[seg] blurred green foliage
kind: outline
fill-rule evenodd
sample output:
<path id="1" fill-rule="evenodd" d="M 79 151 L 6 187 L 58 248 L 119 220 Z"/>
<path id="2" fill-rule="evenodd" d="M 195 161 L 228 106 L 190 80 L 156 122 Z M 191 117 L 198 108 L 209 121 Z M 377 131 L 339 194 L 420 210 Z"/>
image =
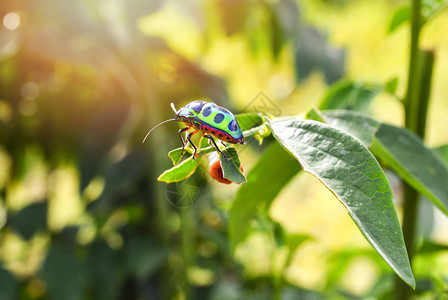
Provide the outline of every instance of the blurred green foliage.
<path id="1" fill-rule="evenodd" d="M 148 129 L 172 114 L 169 103 L 174 102 L 178 108 L 194 98 L 209 99 L 235 112 L 242 111 L 253 98 L 241 100 L 242 95 L 260 90 L 246 65 L 240 65 L 242 60 L 250 60 L 261 77 L 277 68 L 293 71 L 294 86 L 302 84 L 318 73 L 328 85 L 337 81 L 346 75 L 347 52 L 341 47 L 334 46 L 325 32 L 305 20 L 300 2 L 289 0 L 268 1 L 228 0 L 174 2 L 165 0 L 56 1 L 3 0 L 0 15 L 2 22 L 0 29 L 0 299 L 272 299 L 306 299 L 343 298 L 353 296 L 343 286 L 343 275 L 357 258 L 366 258 L 375 262 L 378 281 L 366 295 L 379 297 L 390 292 L 390 270 L 371 249 L 334 250 L 325 283 L 312 290 L 291 280 L 284 273 L 285 268 L 293 264 L 295 251 L 314 239 L 311 235 L 290 233 L 269 214 L 266 207 L 256 208 L 262 213 L 242 231 L 251 231 L 251 238 L 236 256 L 231 253 L 228 237 L 229 193 L 210 183 L 207 171 L 197 172 L 184 183 L 159 184 L 155 178 L 171 164 L 165 153 L 179 145 L 174 125 L 168 125 L 143 145 L 141 141 Z M 349 102 L 365 94 L 368 103 L 380 88 L 357 82 L 342 82 L 333 87 L 326 98 L 349 92 Z M 271 262 L 257 261 L 250 266 L 238 257 L 247 247 L 250 254 L 270 253 Z M 279 89 L 272 100 L 278 105 L 284 94 L 294 95 L 295 90 Z M 246 157 L 257 155 L 260 147 L 249 144 Z M 299 171 L 295 167 L 289 169 L 282 181 L 287 182 Z M 447 250 L 443 247 L 432 248 L 426 243 L 425 250 L 436 254 Z M 338 1 L 330 5 L 334 11 L 353 1 Z M 244 46 L 227 44 L 221 41 L 244 40 Z M 437 277 L 431 284 L 438 283 L 440 290 L 444 288 L 444 278 Z M 283 70 L 274 82 L 283 87 Z M 221 64 L 231 65 L 233 72 L 228 72 Z M 271 193 L 278 194 L 279 190 L 273 184 Z M 251 272 L 263 268 L 266 262 L 268 271 Z M 255 208 L 254 198 L 247 201 Z M 266 161 L 267 168 L 276 162 Z M 355 103 L 366 109 L 366 103 Z"/>

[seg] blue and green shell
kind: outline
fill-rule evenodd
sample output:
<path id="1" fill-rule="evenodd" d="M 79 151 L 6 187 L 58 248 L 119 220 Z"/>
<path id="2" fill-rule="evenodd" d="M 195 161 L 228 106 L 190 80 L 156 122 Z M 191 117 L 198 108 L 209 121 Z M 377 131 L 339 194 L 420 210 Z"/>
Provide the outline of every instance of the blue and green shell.
<path id="1" fill-rule="evenodd" d="M 200 100 L 192 101 L 184 107 L 180 109 L 176 113 L 175 119 L 183 122 L 188 126 L 192 127 L 199 131 L 201 131 L 203 135 L 211 135 L 225 142 L 236 144 L 244 144 L 244 139 L 242 131 L 234 115 L 230 111 L 211 102 L 207 102 Z"/>

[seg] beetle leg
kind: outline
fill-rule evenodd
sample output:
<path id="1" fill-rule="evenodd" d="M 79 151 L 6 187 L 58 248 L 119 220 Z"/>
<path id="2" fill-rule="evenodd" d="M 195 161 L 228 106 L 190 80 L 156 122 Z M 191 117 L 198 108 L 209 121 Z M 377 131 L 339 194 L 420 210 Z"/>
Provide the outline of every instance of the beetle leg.
<path id="1" fill-rule="evenodd" d="M 178 131 L 178 134 L 182 144 L 182 148 L 181 155 L 183 155 L 184 149 L 186 145 L 186 143 L 182 137 L 182 133 L 188 130 L 189 128 L 190 127 L 186 127 L 181 129 Z"/>
<path id="2" fill-rule="evenodd" d="M 190 143 L 194 149 L 193 160 L 195 159 L 197 151 L 197 148 L 191 140 L 191 136 L 197 133 L 199 131 L 197 130 L 195 131 L 194 131 L 188 134 L 186 138 Z"/>
<path id="3" fill-rule="evenodd" d="M 219 153 L 220 153 L 225 157 L 227 156 L 220 150 L 216 144 L 216 143 L 212 136 L 210 135 L 204 135 L 204 137 L 208 138 L 213 144 Z"/>

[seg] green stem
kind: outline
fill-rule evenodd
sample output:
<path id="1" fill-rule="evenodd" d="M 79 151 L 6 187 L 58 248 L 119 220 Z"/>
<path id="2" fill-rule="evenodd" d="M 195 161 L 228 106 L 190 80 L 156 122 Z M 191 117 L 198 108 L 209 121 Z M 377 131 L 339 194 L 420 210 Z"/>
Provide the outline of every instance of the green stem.
<path id="1" fill-rule="evenodd" d="M 420 29 L 421 29 L 420 0 L 413 0 L 412 5 L 411 45 L 410 54 L 409 72 L 407 92 L 405 100 L 405 123 L 406 127 L 424 139 L 426 126 L 427 113 L 430 95 L 430 90 L 434 61 L 434 55 L 433 51 L 419 51 L 418 45 Z M 415 254 L 416 227 L 417 223 L 419 195 L 417 191 L 407 184 L 405 184 L 404 189 L 403 222 L 403 233 L 411 265 Z M 395 288 L 395 295 L 396 299 L 410 299 L 413 290 L 397 277 Z"/>
<path id="2" fill-rule="evenodd" d="M 166 191 L 164 186 L 158 183 L 154 184 L 153 181 L 154 177 L 151 175 L 149 185 L 154 185 L 150 195 L 151 199 L 154 204 L 155 216 L 154 220 L 148 220 L 148 226 L 152 226 L 153 221 L 156 227 L 155 232 L 159 239 L 161 245 L 167 249 L 170 245 L 169 215 L 170 211 L 168 201 L 166 201 Z M 160 100 L 148 83 L 152 82 L 142 61 L 138 59 L 137 64 L 140 76 L 139 82 L 143 82 L 147 84 L 142 84 L 142 93 L 146 101 L 141 102 L 148 105 L 148 124 L 147 128 L 151 128 L 150 120 L 156 120 L 160 111 Z M 153 159 L 150 170 L 152 175 L 160 174 L 164 169 L 162 163 L 164 160 L 163 151 L 159 151 L 162 144 L 161 135 L 154 135 L 152 142 L 147 145 L 151 150 L 150 151 L 153 155 Z M 160 275 L 161 281 L 165 283 L 160 288 L 161 297 L 165 299 L 170 299 L 174 294 L 174 290 L 172 282 L 172 271 L 167 263 L 161 270 Z M 139 34 L 135 38 L 138 46 L 142 41 Z M 144 54 L 136 52 L 135 57 L 140 58 L 144 57 Z M 143 49 L 142 47 L 136 46 L 135 49 Z"/>
<path id="3" fill-rule="evenodd" d="M 412 0 L 411 30 L 411 35 L 410 56 L 409 61 L 408 82 L 405 101 L 405 124 L 407 128 L 415 132 L 417 128 L 417 121 L 419 101 L 419 74 L 418 70 L 419 66 L 419 47 L 418 49 L 421 24 L 421 0 Z"/>
<path id="4" fill-rule="evenodd" d="M 404 194 L 403 217 L 403 233 L 405 242 L 411 265 L 413 260 L 414 252 L 415 238 L 415 234 L 417 219 L 418 198 L 419 194 L 409 185 L 406 182 L 404 185 Z M 405 300 L 410 299 L 411 293 L 412 295 L 412 290 L 402 279 L 397 276 L 395 286 L 395 299 L 401 299 Z"/>
<path id="5" fill-rule="evenodd" d="M 183 264 L 182 287 L 183 292 L 185 300 L 191 299 L 191 287 L 189 283 L 188 276 L 188 272 L 190 268 L 194 265 L 195 255 L 194 247 L 196 246 L 195 239 L 195 229 L 196 225 L 194 221 L 195 219 L 195 212 L 193 208 L 187 208 L 181 210 L 181 233 L 182 245 L 181 243 L 182 250 Z M 184 193 L 189 191 L 183 191 Z"/>
<path id="6" fill-rule="evenodd" d="M 277 286 L 275 286 L 274 289 L 274 293 L 273 297 L 275 297 L 272 299 L 277 300 L 281 300 L 281 289 Z"/>
<path id="7" fill-rule="evenodd" d="M 245 138 L 253 136 L 257 134 L 258 134 L 264 137 L 269 135 L 271 133 L 265 123 L 262 125 L 258 126 L 250 129 L 243 132 L 243 135 Z"/>
<path id="8" fill-rule="evenodd" d="M 418 89 L 419 77 L 417 72 L 419 55 L 418 51 L 420 30 L 421 26 L 421 0 L 412 0 L 411 29 L 411 39 L 407 88 L 404 102 L 405 108 L 405 127 L 416 133 L 417 127 L 417 118 L 419 95 Z M 415 232 L 417 215 L 418 199 L 418 192 L 405 183 L 404 190 L 403 217 L 403 234 L 409 257 L 410 262 L 412 263 L 414 252 Z M 397 277 L 395 287 L 395 295 L 396 299 L 401 299 L 406 300 L 410 298 L 412 291 L 401 279 Z"/>
<path id="9" fill-rule="evenodd" d="M 423 140 L 425 136 L 427 115 L 429 103 L 432 78 L 433 69 L 434 65 L 434 50 L 424 50 L 420 52 L 421 62 L 420 75 L 421 73 L 420 84 L 420 101 L 418 109 L 417 130 L 416 132 Z"/>
<path id="10" fill-rule="evenodd" d="M 421 51 L 421 64 L 419 68 L 420 79 L 419 81 L 420 89 L 418 106 L 416 113 L 416 128 L 415 133 L 424 139 L 426 126 L 427 112 L 429 104 L 431 83 L 434 61 L 434 51 Z M 404 193 L 405 197 L 403 223 L 403 230 L 408 252 L 411 261 L 411 263 L 415 253 L 415 244 L 416 228 L 418 213 L 418 203 L 419 195 L 413 188 L 406 184 Z M 411 289 L 403 284 L 404 286 L 400 289 L 401 293 L 399 299 L 408 299 L 411 293 Z"/>

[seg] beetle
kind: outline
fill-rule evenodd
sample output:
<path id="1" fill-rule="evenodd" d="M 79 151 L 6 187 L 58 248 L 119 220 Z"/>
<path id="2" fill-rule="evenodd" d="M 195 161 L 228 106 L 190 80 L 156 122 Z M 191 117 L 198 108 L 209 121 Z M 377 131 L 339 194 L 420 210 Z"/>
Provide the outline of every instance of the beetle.
<path id="1" fill-rule="evenodd" d="M 243 144 L 245 143 L 242 131 L 234 115 L 228 110 L 212 102 L 208 102 L 200 100 L 196 100 L 189 103 L 177 111 L 173 103 L 170 104 L 176 116 L 172 119 L 166 120 L 157 125 L 148 132 L 143 140 L 143 143 L 154 129 L 167 122 L 174 121 L 183 122 L 187 127 L 183 128 L 178 131 L 178 134 L 182 144 L 182 148 L 181 155 L 182 155 L 187 144 L 189 142 L 194 149 L 193 160 L 198 150 L 190 138 L 196 133 L 201 132 L 202 136 L 209 139 L 209 143 L 211 141 L 218 152 L 225 156 L 217 146 L 214 138 L 220 139 L 222 143 L 226 142 L 234 144 Z M 186 135 L 186 141 L 182 138 L 182 133 L 187 131 L 190 129 L 194 129 Z"/>

